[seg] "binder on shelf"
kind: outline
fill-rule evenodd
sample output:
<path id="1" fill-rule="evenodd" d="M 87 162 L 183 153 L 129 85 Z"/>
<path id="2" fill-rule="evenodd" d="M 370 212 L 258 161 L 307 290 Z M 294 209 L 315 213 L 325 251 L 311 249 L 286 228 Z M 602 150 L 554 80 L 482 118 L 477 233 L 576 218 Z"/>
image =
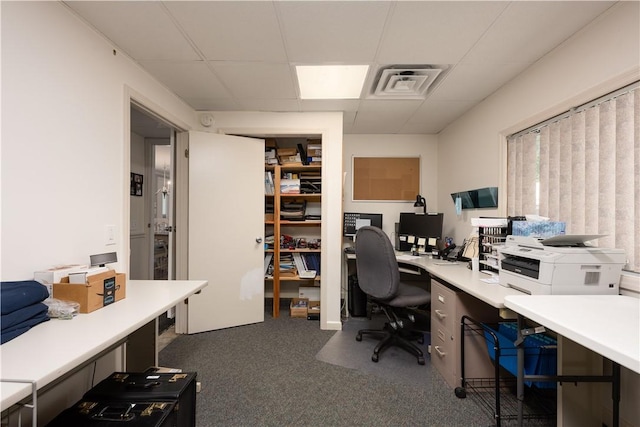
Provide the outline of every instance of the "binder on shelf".
<path id="1" fill-rule="evenodd" d="M 265 194 L 268 195 L 274 195 L 275 193 L 274 183 L 272 171 L 265 171 Z"/>
<path id="2" fill-rule="evenodd" d="M 314 270 L 318 276 L 320 273 L 320 253 L 310 252 L 308 253 L 303 253 L 301 254 L 306 263 L 306 264 L 310 270 Z"/>
<path id="3" fill-rule="evenodd" d="M 264 264 L 264 274 L 265 276 L 269 276 L 273 274 L 273 268 L 272 263 L 273 257 L 273 253 L 265 253 Z"/>
<path id="4" fill-rule="evenodd" d="M 308 165 L 309 163 L 307 158 L 307 154 L 305 149 L 301 143 L 297 144 L 299 155 L 300 153 L 300 158 L 303 165 Z"/>
<path id="5" fill-rule="evenodd" d="M 312 279 L 316 277 L 316 271 L 308 269 L 305 261 L 301 253 L 292 253 L 299 277 L 305 279 Z"/>

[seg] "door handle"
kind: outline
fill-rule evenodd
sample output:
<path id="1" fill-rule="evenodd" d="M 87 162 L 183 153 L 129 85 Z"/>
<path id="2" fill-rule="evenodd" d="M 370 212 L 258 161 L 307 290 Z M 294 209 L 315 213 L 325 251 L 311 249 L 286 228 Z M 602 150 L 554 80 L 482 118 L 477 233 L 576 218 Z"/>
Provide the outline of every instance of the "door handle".
<path id="1" fill-rule="evenodd" d="M 256 243 L 262 243 L 263 239 L 261 237 L 257 237 L 256 239 Z"/>

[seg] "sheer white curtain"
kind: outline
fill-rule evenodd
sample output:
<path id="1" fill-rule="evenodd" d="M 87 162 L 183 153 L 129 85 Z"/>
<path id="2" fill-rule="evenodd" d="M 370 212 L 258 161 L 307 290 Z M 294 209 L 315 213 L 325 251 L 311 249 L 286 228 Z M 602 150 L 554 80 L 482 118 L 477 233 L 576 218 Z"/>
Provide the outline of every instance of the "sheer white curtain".
<path id="1" fill-rule="evenodd" d="M 626 269 L 640 272 L 640 89 L 635 89 L 564 115 L 535 128 L 508 138 L 507 193 L 507 211 L 509 216 L 522 215 L 534 213 L 558 221 L 566 222 L 568 234 L 606 234 L 607 236 L 596 241 L 597 246 L 621 248 L 625 250 L 629 262 Z"/>

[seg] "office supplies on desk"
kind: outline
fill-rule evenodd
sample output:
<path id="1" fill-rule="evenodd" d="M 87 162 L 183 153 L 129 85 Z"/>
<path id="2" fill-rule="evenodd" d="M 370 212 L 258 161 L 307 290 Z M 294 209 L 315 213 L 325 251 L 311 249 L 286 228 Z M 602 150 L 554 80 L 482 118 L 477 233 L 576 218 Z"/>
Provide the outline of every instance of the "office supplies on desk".
<path id="1" fill-rule="evenodd" d="M 586 242 L 602 236 L 598 235 L 562 235 L 546 239 L 518 236 L 508 236 L 504 246 L 498 249 L 500 266 L 500 284 L 530 294 L 618 294 L 621 271 L 626 262 L 625 252 L 621 249 L 600 248 L 586 245 Z"/>

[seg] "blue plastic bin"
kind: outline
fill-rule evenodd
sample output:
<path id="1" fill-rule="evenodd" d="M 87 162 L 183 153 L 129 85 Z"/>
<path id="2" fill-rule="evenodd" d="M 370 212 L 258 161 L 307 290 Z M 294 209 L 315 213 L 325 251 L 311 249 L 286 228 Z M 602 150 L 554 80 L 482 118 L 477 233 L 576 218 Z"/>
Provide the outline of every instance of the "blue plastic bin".
<path id="1" fill-rule="evenodd" d="M 557 375 L 557 340 L 544 335 L 537 334 L 527 336 L 524 341 L 525 356 L 524 363 L 524 375 Z M 514 343 L 517 338 L 517 327 L 515 322 L 500 322 L 497 330 L 483 323 L 484 333 L 490 358 L 495 362 L 496 356 L 496 347 L 500 350 L 499 364 L 510 373 L 517 377 L 517 350 Z M 526 386 L 534 385 L 539 388 L 556 388 L 557 382 L 525 381 Z M 496 335 L 498 342 L 496 343 L 490 331 Z"/>

